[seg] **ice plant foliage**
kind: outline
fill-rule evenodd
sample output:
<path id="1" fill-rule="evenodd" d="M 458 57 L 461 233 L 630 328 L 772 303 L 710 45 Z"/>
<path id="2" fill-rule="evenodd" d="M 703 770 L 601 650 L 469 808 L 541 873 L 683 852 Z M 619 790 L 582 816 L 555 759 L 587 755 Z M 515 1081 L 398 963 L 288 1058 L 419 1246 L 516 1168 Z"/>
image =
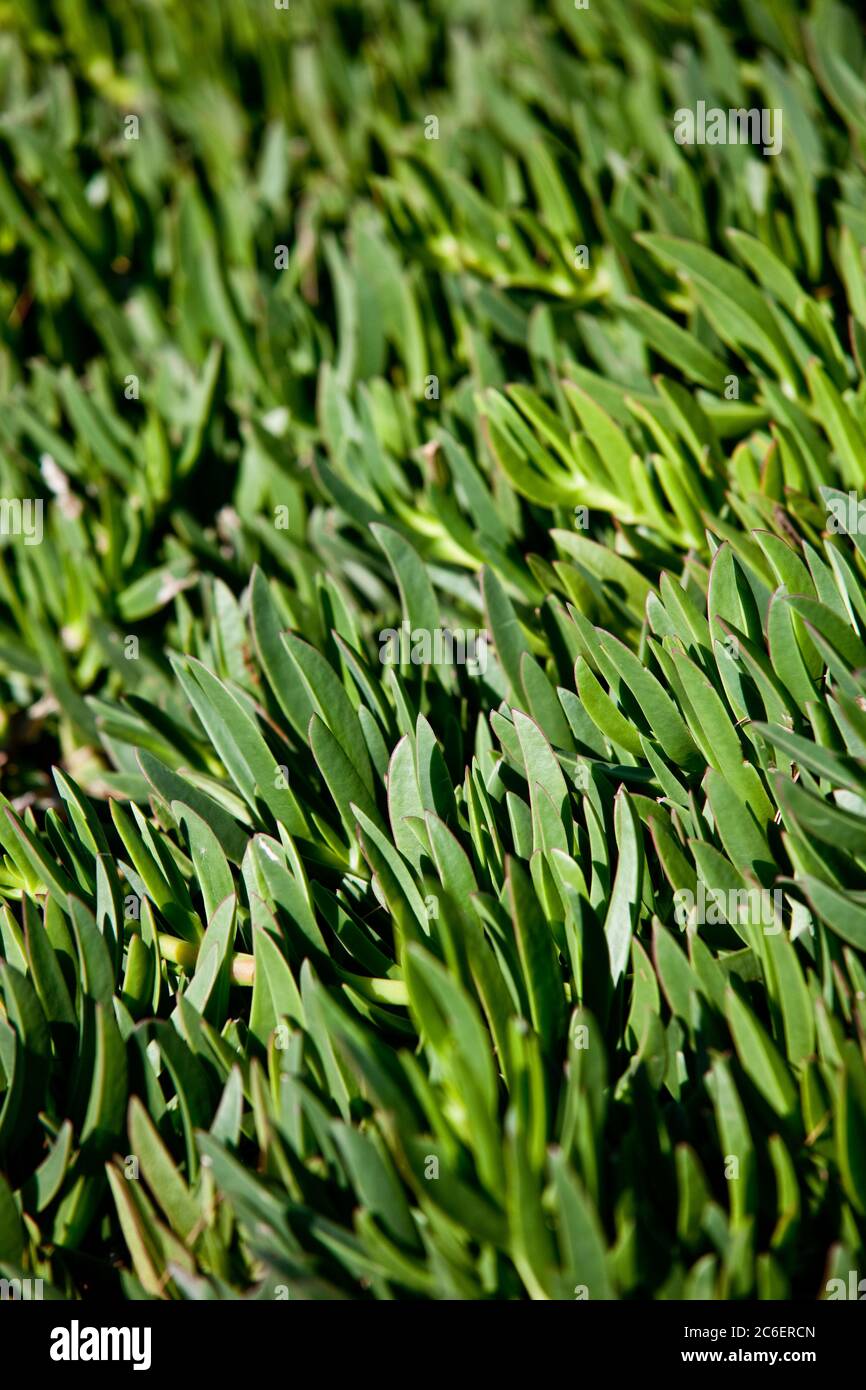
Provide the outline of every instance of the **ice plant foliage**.
<path id="1" fill-rule="evenodd" d="M 754 0 L 748 6 L 513 0 L 166 6 L 73 0 L 52 12 L 23 0 L 0 33 L 0 724 L 0 1276 L 3 1289 L 170 1299 L 528 1299 L 856 1297 L 866 1253 L 866 497 L 866 99 L 863 34 L 854 8 Z"/>

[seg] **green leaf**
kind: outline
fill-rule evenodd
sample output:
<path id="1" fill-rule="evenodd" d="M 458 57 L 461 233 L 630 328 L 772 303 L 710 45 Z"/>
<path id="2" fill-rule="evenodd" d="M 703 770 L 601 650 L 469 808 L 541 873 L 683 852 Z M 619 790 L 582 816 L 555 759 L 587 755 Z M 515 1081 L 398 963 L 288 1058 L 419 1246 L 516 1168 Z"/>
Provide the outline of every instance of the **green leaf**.
<path id="1" fill-rule="evenodd" d="M 563 1030 L 565 1021 L 565 1003 L 555 944 L 532 891 L 530 881 L 519 862 L 512 858 L 507 861 L 506 891 L 521 967 L 529 1001 L 531 1023 L 547 1047 L 552 1047 Z"/>
<path id="2" fill-rule="evenodd" d="M 250 1031 L 262 1046 L 266 1047 L 273 1031 L 281 1019 L 289 1018 L 304 1026 L 304 1012 L 299 991 L 289 966 L 276 943 L 264 929 L 258 926 L 253 929 L 253 944 L 256 967 L 250 1016 Z"/>
<path id="3" fill-rule="evenodd" d="M 750 1008 L 733 990 L 729 989 L 726 996 L 726 1014 L 739 1060 L 744 1070 L 768 1103 L 783 1120 L 788 1120 L 793 1116 L 797 1103 L 797 1093 L 789 1072 L 768 1034 Z"/>
<path id="4" fill-rule="evenodd" d="M 127 1070 L 126 1051 L 111 1006 L 97 1003 L 95 1007 L 96 1045 L 92 1084 L 80 1137 L 82 1151 L 104 1158 L 111 1151 L 121 1127 L 127 1100 Z"/>
<path id="5" fill-rule="evenodd" d="M 481 582 L 488 627 L 491 631 L 496 654 L 507 676 L 515 696 L 522 701 L 524 697 L 521 675 L 521 659 L 529 650 L 512 603 L 493 570 L 484 567 Z"/>
<path id="6" fill-rule="evenodd" d="M 284 634 L 283 641 L 299 672 L 310 697 L 317 716 L 327 727 L 346 758 L 369 793 L 374 792 L 374 781 L 360 723 L 343 686 L 324 657 L 308 644 L 291 634 Z"/>
<path id="7" fill-rule="evenodd" d="M 632 934 L 636 926 L 640 910 L 644 865 L 643 845 L 639 821 L 627 792 L 621 788 L 616 797 L 614 820 L 617 850 L 617 868 L 604 925 L 611 965 L 611 975 L 615 985 L 621 978 L 628 963 Z"/>
<path id="8" fill-rule="evenodd" d="M 141 1173 L 166 1216 L 173 1230 L 185 1241 L 192 1240 L 203 1219 L 200 1210 L 140 1099 L 134 1095 L 129 1102 L 128 1131 L 134 1152 L 139 1161 Z"/>
<path id="9" fill-rule="evenodd" d="M 605 1243 L 598 1219 L 565 1157 L 560 1151 L 551 1155 L 550 1164 L 556 1203 L 556 1215 L 563 1273 L 563 1296 L 574 1296 L 574 1289 L 587 1290 L 586 1295 L 590 1300 L 609 1299 L 614 1296 L 607 1269 Z"/>
<path id="10" fill-rule="evenodd" d="M 218 839 L 206 820 L 188 806 L 175 800 L 171 805 L 172 813 L 180 824 L 184 825 L 188 836 L 193 863 L 204 901 L 206 918 L 210 920 L 217 908 L 233 891 L 233 879 Z"/>

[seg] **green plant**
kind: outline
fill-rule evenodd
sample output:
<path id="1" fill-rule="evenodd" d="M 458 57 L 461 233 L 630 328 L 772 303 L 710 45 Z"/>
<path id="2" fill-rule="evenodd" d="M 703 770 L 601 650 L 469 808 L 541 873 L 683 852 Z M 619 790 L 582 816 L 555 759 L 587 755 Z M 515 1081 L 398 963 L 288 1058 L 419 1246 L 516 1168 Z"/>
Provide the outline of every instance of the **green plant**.
<path id="1" fill-rule="evenodd" d="M 864 194 L 859 28 L 846 8 L 752 3 L 732 22 L 707 8 L 456 3 L 281 14 L 238 3 L 187 10 L 81 2 L 49 28 L 24 6 L 0 46 L 3 344 L 0 367 L 5 496 L 50 488 L 46 543 L 0 551 L 0 662 L 8 723 L 0 847 L 0 1275 L 38 1274 L 67 1296 L 120 1282 L 129 1297 L 811 1298 L 863 1258 L 866 1145 L 865 548 L 856 507 L 866 473 Z M 785 145 L 777 159 L 734 147 L 684 150 L 671 138 L 672 111 L 699 95 L 784 109 Z M 382 658 L 385 632 L 489 634 L 477 665 Z M 141 136 L 124 147 L 124 120 L 137 112 Z"/>

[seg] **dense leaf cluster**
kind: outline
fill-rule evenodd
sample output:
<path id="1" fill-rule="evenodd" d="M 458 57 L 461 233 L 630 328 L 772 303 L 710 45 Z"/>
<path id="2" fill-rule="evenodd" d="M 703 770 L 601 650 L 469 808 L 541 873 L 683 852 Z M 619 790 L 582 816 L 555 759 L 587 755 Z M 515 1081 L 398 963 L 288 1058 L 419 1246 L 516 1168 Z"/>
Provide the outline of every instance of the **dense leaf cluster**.
<path id="1" fill-rule="evenodd" d="M 864 40 L 853 8 L 754 0 L 736 6 L 464 0 L 192 4 L 0 4 L 0 498 L 43 500 L 42 543 L 11 535 L 0 546 L 0 686 L 3 732 L 0 886 L 0 1277 L 41 1277 L 59 1295 L 194 1298 L 813 1298 L 863 1263 L 866 1198 L 866 511 L 866 213 Z M 782 111 L 783 151 L 675 142 L 674 111 L 697 104 Z M 486 633 L 474 661 L 436 662 L 416 636 Z M 405 632 L 388 659 L 382 634 Z"/>

